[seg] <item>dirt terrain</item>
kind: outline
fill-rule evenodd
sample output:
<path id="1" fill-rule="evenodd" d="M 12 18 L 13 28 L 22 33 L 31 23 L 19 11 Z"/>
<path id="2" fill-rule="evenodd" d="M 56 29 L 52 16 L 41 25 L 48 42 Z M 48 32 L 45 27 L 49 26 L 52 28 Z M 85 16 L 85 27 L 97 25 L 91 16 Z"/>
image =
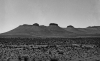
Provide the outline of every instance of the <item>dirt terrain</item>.
<path id="1" fill-rule="evenodd" d="M 0 61 L 100 61 L 100 48 L 98 44 L 94 44 L 97 43 L 92 41 L 99 41 L 100 39 L 100 38 L 96 38 L 92 39 L 94 38 L 81 39 L 77 38 L 77 39 L 72 38 L 68 39 L 69 38 L 65 39 L 67 38 L 55 38 L 51 39 L 53 38 L 41 39 L 42 38 L 38 39 L 34 38 L 36 39 L 27 38 L 23 39 L 25 38 L 15 38 L 17 39 L 12 38 L 8 39 L 10 38 L 1 38 L 0 41 Z M 25 41 L 32 41 L 32 42 L 28 44 L 28 42 L 25 43 Z M 85 40 L 86 40 L 91 43 L 89 43 L 85 42 Z M 81 42 L 76 42 L 79 41 Z M 84 42 L 82 42 L 83 40 Z M 92 42 L 90 42 L 91 40 Z"/>

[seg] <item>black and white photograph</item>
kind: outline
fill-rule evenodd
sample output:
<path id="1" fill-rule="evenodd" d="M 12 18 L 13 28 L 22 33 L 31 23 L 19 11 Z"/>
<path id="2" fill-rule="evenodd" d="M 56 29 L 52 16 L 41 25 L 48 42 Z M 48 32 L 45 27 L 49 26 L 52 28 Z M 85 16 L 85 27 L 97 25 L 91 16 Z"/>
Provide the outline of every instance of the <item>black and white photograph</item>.
<path id="1" fill-rule="evenodd" d="M 0 0 L 0 61 L 100 61 L 100 0 Z"/>

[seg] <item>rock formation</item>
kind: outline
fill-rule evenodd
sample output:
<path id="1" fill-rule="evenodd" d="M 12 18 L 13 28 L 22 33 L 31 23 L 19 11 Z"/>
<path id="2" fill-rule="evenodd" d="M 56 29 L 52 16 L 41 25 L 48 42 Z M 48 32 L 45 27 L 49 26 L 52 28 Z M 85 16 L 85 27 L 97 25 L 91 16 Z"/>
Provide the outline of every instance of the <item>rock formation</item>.
<path id="1" fill-rule="evenodd" d="M 58 24 L 54 23 L 50 23 L 49 26 L 58 26 Z"/>
<path id="2" fill-rule="evenodd" d="M 37 23 L 35 23 L 32 25 L 24 24 L 19 26 L 16 28 L 7 32 L 0 34 L 0 38 L 3 34 L 3 36 L 7 36 L 7 35 L 15 37 L 13 36 L 20 36 L 35 37 L 67 37 L 65 38 L 69 37 L 73 37 L 86 36 L 84 37 L 89 36 L 91 36 L 89 37 L 94 36 L 100 36 L 100 26 L 96 26 L 84 28 L 75 28 L 75 27 L 71 25 L 67 26 L 67 28 L 65 28 L 59 27 L 59 25 L 55 23 L 50 23 L 49 26 L 41 26 Z"/>
<path id="3" fill-rule="evenodd" d="M 33 26 L 39 26 L 39 24 L 38 23 L 34 23 Z"/>

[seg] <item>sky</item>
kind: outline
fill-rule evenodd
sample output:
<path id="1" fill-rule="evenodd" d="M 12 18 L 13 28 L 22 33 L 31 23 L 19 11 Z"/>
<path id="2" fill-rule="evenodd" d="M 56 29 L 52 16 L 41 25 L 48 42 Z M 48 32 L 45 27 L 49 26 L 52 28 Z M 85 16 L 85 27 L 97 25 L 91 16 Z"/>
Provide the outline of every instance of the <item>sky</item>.
<path id="1" fill-rule="evenodd" d="M 31 24 L 31 25 L 35 23 L 39 23 L 40 25 L 44 25 L 48 26 L 50 22 L 51 23 L 56 23 L 61 27 L 67 27 L 68 25 L 72 25 L 77 28 L 82 28 L 90 26 L 100 26 L 100 0 L 0 0 L 0 33 L 6 32 L 15 28 L 19 26 L 19 25 L 26 24 Z"/>

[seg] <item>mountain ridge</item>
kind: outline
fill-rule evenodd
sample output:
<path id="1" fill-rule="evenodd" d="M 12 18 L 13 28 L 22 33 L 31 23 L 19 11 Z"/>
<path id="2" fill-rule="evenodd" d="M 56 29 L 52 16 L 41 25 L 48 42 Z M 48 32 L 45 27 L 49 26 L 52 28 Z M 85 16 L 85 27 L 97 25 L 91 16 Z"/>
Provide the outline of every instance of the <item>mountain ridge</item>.
<path id="1" fill-rule="evenodd" d="M 100 26 L 95 26 L 84 28 L 76 28 L 70 25 L 66 27 L 68 28 L 63 28 L 58 26 L 58 24 L 54 23 L 50 23 L 49 26 L 43 26 L 42 24 L 42 26 L 36 23 L 32 24 L 34 25 L 30 25 L 24 24 L 17 27 L 16 28 L 4 33 L 0 34 L 0 38 L 1 37 L 7 36 L 5 37 L 9 36 L 14 37 L 15 36 L 19 37 L 17 36 L 21 37 L 20 36 L 35 37 L 66 37 L 64 38 L 71 37 L 84 37 L 82 36 L 87 37 L 93 37 L 94 35 L 94 37 L 98 36 L 99 38 L 100 34 Z"/>

